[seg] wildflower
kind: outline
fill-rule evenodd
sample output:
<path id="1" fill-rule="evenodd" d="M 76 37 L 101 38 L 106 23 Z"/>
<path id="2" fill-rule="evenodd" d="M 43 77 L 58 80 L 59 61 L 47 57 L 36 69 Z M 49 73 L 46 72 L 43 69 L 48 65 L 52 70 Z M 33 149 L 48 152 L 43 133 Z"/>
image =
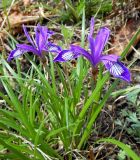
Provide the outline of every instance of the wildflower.
<path id="1" fill-rule="evenodd" d="M 93 36 L 94 26 L 94 18 L 92 18 L 91 21 L 90 28 L 90 32 L 88 36 L 89 45 L 90 51 L 87 51 L 79 46 L 73 45 L 71 45 L 70 49 L 61 51 L 58 55 L 54 60 L 54 62 L 58 61 L 61 62 L 65 62 L 72 59 L 79 57 L 80 55 L 84 56 L 87 60 L 89 60 L 93 67 L 95 67 L 102 61 L 106 68 L 114 77 L 122 79 L 128 82 L 130 82 L 130 73 L 128 69 L 119 61 L 120 57 L 116 55 L 112 54 L 108 55 L 103 55 L 102 52 L 108 40 L 110 34 L 110 30 L 106 27 L 102 27 L 98 32 L 96 37 L 95 38 L 91 37 Z"/>
<path id="2" fill-rule="evenodd" d="M 16 49 L 11 51 L 8 57 L 8 61 L 10 61 L 14 58 L 18 57 L 23 54 L 27 52 L 31 52 L 41 57 L 42 56 L 42 52 L 44 51 L 49 52 L 53 52 L 57 53 L 61 51 L 61 47 L 58 46 L 48 41 L 48 38 L 50 38 L 50 36 L 54 34 L 53 31 L 47 30 L 49 29 L 43 26 L 40 26 L 39 23 L 35 29 L 35 38 L 31 38 L 31 37 L 27 31 L 26 27 L 23 24 L 23 27 L 24 33 L 27 38 L 27 39 L 30 44 L 31 45 L 23 44 L 17 44 L 16 47 L 17 47 Z"/>

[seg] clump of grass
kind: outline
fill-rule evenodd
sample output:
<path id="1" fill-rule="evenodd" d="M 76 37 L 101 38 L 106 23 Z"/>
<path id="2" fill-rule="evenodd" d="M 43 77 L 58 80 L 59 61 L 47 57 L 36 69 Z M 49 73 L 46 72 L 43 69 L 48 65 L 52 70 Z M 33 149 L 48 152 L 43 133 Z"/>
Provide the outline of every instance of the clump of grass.
<path id="1" fill-rule="evenodd" d="M 70 21 L 78 23 L 76 22 L 78 22 L 82 19 L 81 18 L 83 8 L 85 8 L 86 17 L 90 19 L 91 16 L 96 14 L 98 11 L 98 17 L 100 18 L 104 15 L 109 13 L 110 11 L 111 13 L 112 7 L 112 1 L 108 0 L 104 2 L 105 1 L 99 0 L 92 0 L 86 1 L 82 0 L 74 2 L 72 1 L 66 0 L 64 3 L 65 8 L 62 9 L 60 13 L 61 17 L 61 21 L 64 22 L 70 22 Z"/>

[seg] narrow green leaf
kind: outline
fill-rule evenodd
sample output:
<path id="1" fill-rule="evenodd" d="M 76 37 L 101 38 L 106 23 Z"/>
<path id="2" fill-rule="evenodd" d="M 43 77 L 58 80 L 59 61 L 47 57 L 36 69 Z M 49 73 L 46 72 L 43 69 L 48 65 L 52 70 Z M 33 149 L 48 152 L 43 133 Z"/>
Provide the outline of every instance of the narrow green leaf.
<path id="1" fill-rule="evenodd" d="M 118 83 L 120 81 L 117 79 L 111 86 L 107 92 L 104 96 L 104 97 L 101 101 L 99 105 L 96 106 L 96 109 L 90 120 L 87 125 L 85 129 L 79 144 L 78 147 L 80 149 L 85 141 L 87 140 L 90 134 L 91 129 L 93 125 L 93 124 L 95 121 L 97 117 L 101 111 L 102 108 L 108 99 L 110 95 Z"/>
<path id="2" fill-rule="evenodd" d="M 1 139 L 0 140 L 0 144 L 1 144 L 10 150 L 17 155 L 19 156 L 17 157 L 21 157 L 19 158 L 29 160 L 31 159 L 20 152 L 12 146 L 9 144 L 8 144 Z"/>
<path id="3" fill-rule="evenodd" d="M 78 126 L 80 125 L 81 126 L 82 125 L 81 122 L 83 120 L 86 113 L 91 104 L 94 103 L 94 99 L 95 99 L 97 93 L 100 92 L 100 91 L 105 83 L 108 79 L 109 77 L 109 73 L 105 74 L 105 75 L 99 83 L 100 84 L 96 86 L 96 87 L 89 98 L 87 100 L 84 106 L 83 106 L 81 111 L 78 117 L 76 122 L 76 126 L 74 130 L 74 136 L 76 133 L 78 128 L 80 128 L 82 128 Z"/>
<path id="4" fill-rule="evenodd" d="M 97 142 L 97 143 L 102 142 L 108 142 L 118 146 L 119 147 L 126 152 L 127 155 L 134 160 L 140 160 L 140 157 L 131 149 L 125 144 L 117 140 L 109 138 L 101 138 L 103 139 L 99 139 Z"/>
<path id="5" fill-rule="evenodd" d="M 81 42 L 81 47 L 84 47 L 85 43 L 85 5 L 83 9 L 82 23 L 82 29 Z"/>
<path id="6" fill-rule="evenodd" d="M 138 30 L 134 36 L 132 38 L 127 46 L 124 50 L 121 55 L 121 59 L 123 59 L 126 55 L 131 47 L 134 43 L 140 33 L 140 29 L 138 29 Z"/>

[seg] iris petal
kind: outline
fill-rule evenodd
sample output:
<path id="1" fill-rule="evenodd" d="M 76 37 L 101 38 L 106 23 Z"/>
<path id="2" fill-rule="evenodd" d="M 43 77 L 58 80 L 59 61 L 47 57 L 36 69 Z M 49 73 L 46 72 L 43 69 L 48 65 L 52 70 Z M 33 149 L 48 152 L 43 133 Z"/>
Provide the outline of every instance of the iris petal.
<path id="1" fill-rule="evenodd" d="M 35 47 L 35 45 L 28 32 L 25 26 L 26 25 L 23 25 L 23 29 L 26 36 L 29 42 Z"/>
<path id="2" fill-rule="evenodd" d="M 94 57 L 95 51 L 95 41 L 90 35 L 88 38 L 89 44 L 89 48 L 90 48 L 93 59 L 95 61 L 97 59 Z M 97 62 L 93 62 L 95 63 Z M 97 64 L 95 64 L 95 65 L 96 65 Z"/>
<path id="3" fill-rule="evenodd" d="M 110 61 L 117 62 L 120 57 L 114 54 L 109 54 L 111 55 L 103 55 L 100 57 L 100 61 L 105 61 L 103 60 L 107 61 L 105 60 Z"/>
<path id="4" fill-rule="evenodd" d="M 76 53 L 78 53 L 78 54 L 83 56 L 88 59 L 91 63 L 91 64 L 95 65 L 93 64 L 93 60 L 91 54 L 81 47 L 79 46 L 71 45 L 71 50 Z"/>
<path id="5" fill-rule="evenodd" d="M 31 52 L 39 56 L 41 56 L 43 51 L 47 51 L 46 46 L 49 42 L 48 43 L 48 39 L 53 33 L 54 35 L 54 32 L 49 30 L 45 27 L 38 24 L 36 28 L 35 29 L 35 38 L 34 42 L 27 31 L 26 27 L 23 24 L 23 29 L 26 36 L 28 40 L 31 44 L 31 45 L 22 44 L 18 44 L 16 49 L 12 51 L 11 52 L 8 58 L 8 62 L 9 61 L 14 58 L 17 57 L 18 57 L 18 55 L 24 54 L 26 52 Z M 58 45 L 57 50 L 61 51 L 61 49 Z M 53 46 L 53 47 L 55 46 L 55 52 L 56 50 L 56 45 Z M 58 54 L 58 51 L 57 52 Z"/>
<path id="6" fill-rule="evenodd" d="M 48 38 L 51 38 L 49 37 L 55 33 L 53 31 L 49 31 L 47 27 L 41 26 L 39 25 L 41 24 L 38 24 L 35 30 L 35 40 L 39 50 L 40 50 L 40 51 L 45 49 L 46 45 L 47 42 L 48 44 Z"/>
<path id="7" fill-rule="evenodd" d="M 39 56 L 41 56 L 41 54 L 37 49 L 32 46 L 24 44 L 17 44 L 17 48 L 24 51 L 29 52 L 31 52 Z"/>
<path id="8" fill-rule="evenodd" d="M 127 67 L 124 66 L 121 62 L 117 61 L 118 62 L 108 61 L 103 61 L 103 63 L 104 63 L 106 68 L 114 77 L 119 78 L 128 82 L 130 82 L 131 78 L 130 73 Z"/>
<path id="9" fill-rule="evenodd" d="M 48 29 L 46 28 L 41 28 L 43 27 L 38 24 L 35 31 L 35 39 L 37 46 L 40 51 L 44 48 L 45 44 L 47 41 L 47 37 Z"/>
<path id="10" fill-rule="evenodd" d="M 90 36 L 93 36 L 94 28 L 94 17 L 92 17 L 90 23 Z"/>
<path id="11" fill-rule="evenodd" d="M 40 52 L 37 50 L 32 46 L 24 44 L 17 44 L 17 49 L 11 51 L 9 55 L 7 60 L 10 61 L 14 58 L 16 58 L 20 56 L 26 52 L 31 52 L 39 56 L 41 56 Z"/>
<path id="12" fill-rule="evenodd" d="M 74 52 L 71 50 L 64 50 L 62 51 L 58 54 L 58 56 L 52 61 L 56 62 L 56 61 L 60 62 L 64 62 L 77 58 L 79 55 L 80 57 L 80 54 L 76 52 Z"/>
<path id="13" fill-rule="evenodd" d="M 107 42 L 110 34 L 110 30 L 106 27 L 102 27 L 99 31 L 95 39 L 95 53 L 93 53 L 94 57 L 95 58 L 96 58 L 100 57 L 105 45 L 106 45 Z"/>
<path id="14" fill-rule="evenodd" d="M 9 55 L 7 59 L 9 61 L 10 61 L 14 58 L 16 58 L 20 56 L 26 52 L 27 51 L 22 50 L 18 48 L 19 49 L 12 50 Z"/>
<path id="15" fill-rule="evenodd" d="M 52 43 L 48 43 L 46 49 L 47 47 L 47 51 L 50 52 L 58 53 L 62 51 L 61 47 Z"/>

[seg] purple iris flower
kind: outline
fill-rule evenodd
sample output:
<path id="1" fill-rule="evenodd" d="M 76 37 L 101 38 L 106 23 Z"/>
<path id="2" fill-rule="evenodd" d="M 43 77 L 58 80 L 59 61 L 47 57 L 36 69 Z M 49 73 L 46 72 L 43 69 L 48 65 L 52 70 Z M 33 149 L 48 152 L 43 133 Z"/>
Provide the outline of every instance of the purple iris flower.
<path id="1" fill-rule="evenodd" d="M 23 44 L 17 44 L 16 47 L 17 47 L 16 49 L 11 51 L 8 57 L 8 61 L 10 61 L 14 58 L 18 57 L 23 54 L 27 52 L 31 52 L 41 57 L 43 52 L 44 51 L 49 52 L 53 52 L 58 53 L 62 50 L 61 47 L 58 46 L 48 41 L 48 40 L 54 33 L 53 31 L 47 30 L 49 29 L 43 26 L 40 26 L 39 23 L 35 29 L 35 38 L 31 38 L 31 37 L 27 31 L 26 27 L 23 24 L 23 28 L 26 38 L 27 36 L 27 39 L 30 44 L 31 45 Z"/>
<path id="2" fill-rule="evenodd" d="M 110 30 L 106 27 L 102 27 L 98 32 L 96 37 L 94 38 L 93 39 L 94 23 L 94 18 L 92 18 L 91 21 L 90 28 L 90 32 L 88 36 L 89 45 L 90 51 L 87 51 L 79 46 L 73 45 L 71 45 L 70 49 L 61 51 L 58 55 L 54 60 L 54 62 L 58 61 L 61 62 L 65 62 L 72 59 L 79 57 L 81 55 L 85 57 L 85 58 L 89 60 L 93 67 L 96 67 L 101 61 L 105 66 L 106 68 L 114 77 L 122 79 L 128 82 L 130 82 L 130 78 L 131 79 L 129 70 L 119 61 L 120 57 L 116 55 L 112 54 L 108 55 L 103 55 L 102 52 L 109 38 L 110 32 Z"/>

